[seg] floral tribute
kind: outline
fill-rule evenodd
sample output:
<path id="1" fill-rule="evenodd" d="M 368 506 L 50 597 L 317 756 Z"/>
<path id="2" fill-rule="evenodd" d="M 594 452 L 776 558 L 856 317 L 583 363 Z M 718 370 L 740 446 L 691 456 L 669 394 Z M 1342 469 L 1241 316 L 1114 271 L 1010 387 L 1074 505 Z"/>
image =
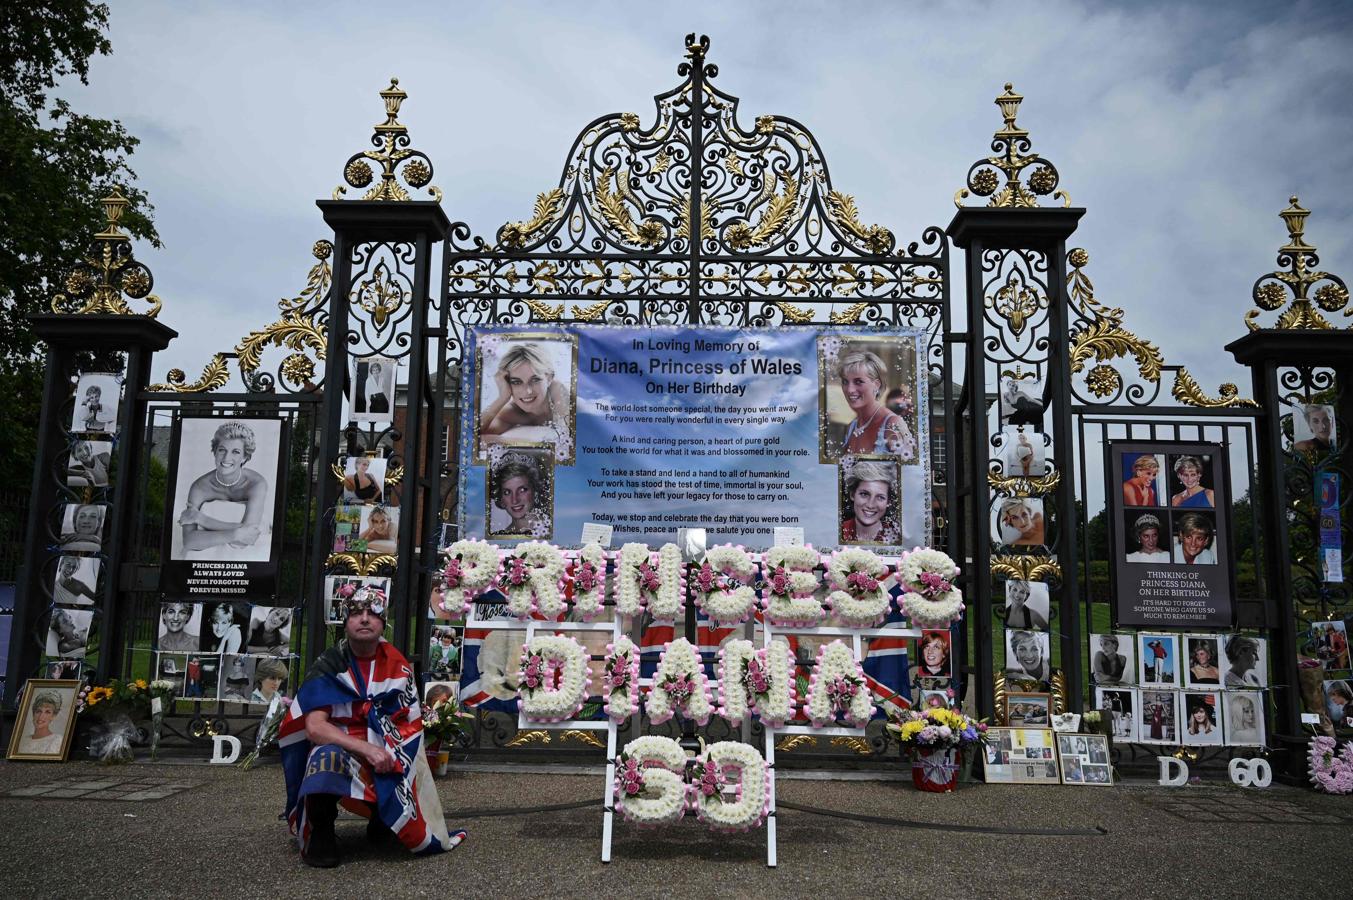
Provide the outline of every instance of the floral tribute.
<path id="1" fill-rule="evenodd" d="M 1332 794 L 1346 794 L 1353 793 L 1353 743 L 1345 743 L 1340 749 L 1334 737 L 1318 736 L 1312 739 L 1309 748 L 1309 766 L 1311 780 L 1320 791 Z"/>
<path id="2" fill-rule="evenodd" d="M 573 718 L 585 703 L 590 685 L 587 653 L 578 642 L 568 636 L 544 635 L 535 637 L 523 646 L 519 676 L 520 710 L 525 719 L 544 722 L 562 722 Z"/>
<path id="3" fill-rule="evenodd" d="M 721 545 L 710 549 L 695 576 L 695 602 L 711 620 L 722 625 L 731 625 L 745 622 L 755 610 L 757 598 L 752 584 L 755 573 L 755 558 L 741 546 Z"/>
<path id="4" fill-rule="evenodd" d="M 633 641 L 622 635 L 612 644 L 607 645 L 607 655 L 604 662 L 603 689 L 602 693 L 604 710 L 609 719 L 617 724 L 622 724 L 639 711 L 639 653 Z"/>
<path id="5" fill-rule="evenodd" d="M 671 738 L 649 735 L 637 738 L 626 745 L 617 759 L 614 789 L 616 811 L 621 813 L 626 821 L 643 826 L 653 826 L 676 822 L 684 815 L 687 804 L 687 787 L 684 776 L 687 758 L 679 744 Z"/>
<path id="6" fill-rule="evenodd" d="M 504 570 L 499 579 L 500 588 L 506 598 L 508 612 L 520 619 L 529 619 L 534 612 L 551 621 L 557 620 L 564 611 L 562 584 L 564 561 L 560 550 L 551 544 L 542 542 L 520 543 L 504 563 Z"/>
<path id="7" fill-rule="evenodd" d="M 671 621 L 681 615 L 684 607 L 685 586 L 680 551 L 675 544 L 665 544 L 654 557 L 645 544 L 629 543 L 621 547 L 615 578 L 615 597 L 617 610 L 624 615 L 635 616 L 645 607 L 655 620 Z"/>
<path id="8" fill-rule="evenodd" d="M 645 701 L 646 712 L 653 724 L 660 724 L 669 720 L 677 713 L 704 726 L 714 711 L 708 681 L 704 674 L 699 657 L 694 647 L 684 638 L 679 638 L 666 644 L 654 676 L 653 686 Z"/>
<path id="9" fill-rule="evenodd" d="M 484 541 L 462 540 L 454 543 L 442 553 L 444 561 L 440 569 L 435 572 L 435 580 L 442 590 L 441 609 L 453 617 L 468 614 L 472 601 L 478 596 L 495 585 L 500 569 L 500 553 L 497 547 Z M 452 599 L 458 596 L 461 601 L 459 606 L 454 605 Z"/>
<path id="10" fill-rule="evenodd" d="M 880 624 L 887 616 L 890 606 L 889 590 L 885 585 L 889 572 L 887 565 L 874 552 L 861 548 L 845 548 L 833 554 L 827 566 L 827 580 L 832 589 L 826 599 L 837 619 L 847 627 L 869 628 Z"/>
<path id="11" fill-rule="evenodd" d="M 772 547 L 763 555 L 762 576 L 764 618 L 772 624 L 783 627 L 812 627 L 821 623 L 825 615 L 825 609 L 815 595 L 819 585 L 815 570 L 820 562 L 820 556 L 810 545 Z"/>
<path id="12" fill-rule="evenodd" d="M 720 715 L 735 725 L 740 723 L 750 711 L 754 711 L 770 727 L 782 727 L 794 713 L 796 696 L 792 675 L 793 667 L 792 653 L 787 644 L 777 641 L 759 650 L 748 640 L 733 640 L 724 644 L 720 651 Z"/>
<path id="13" fill-rule="evenodd" d="M 941 706 L 933 706 L 925 708 L 905 710 L 887 726 L 903 747 L 931 750 L 953 748 L 981 741 L 987 730 L 987 726 L 970 718 L 956 710 Z"/>
<path id="14" fill-rule="evenodd" d="M 851 727 L 863 728 L 872 716 L 874 708 L 861 665 L 851 649 L 838 639 L 820 648 L 817 656 L 815 670 L 810 678 L 805 705 L 805 711 L 815 727 L 823 727 L 841 720 Z"/>
<path id="15" fill-rule="evenodd" d="M 916 548 L 901 558 L 897 573 L 904 590 L 899 606 L 913 625 L 932 629 L 945 628 L 962 617 L 964 606 L 962 594 L 953 584 L 960 571 L 952 558 L 940 551 L 926 548 Z"/>
<path id="16" fill-rule="evenodd" d="M 602 610 L 605 591 L 606 557 L 605 551 L 599 544 L 591 543 L 569 554 L 572 561 L 567 572 L 572 582 L 572 593 L 573 611 L 584 621 L 590 621 Z"/>
<path id="17" fill-rule="evenodd" d="M 740 742 L 723 741 L 709 745 L 691 769 L 692 802 L 699 820 L 716 831 L 745 831 L 761 825 L 768 814 L 770 799 L 769 770 L 762 756 L 754 747 Z"/>

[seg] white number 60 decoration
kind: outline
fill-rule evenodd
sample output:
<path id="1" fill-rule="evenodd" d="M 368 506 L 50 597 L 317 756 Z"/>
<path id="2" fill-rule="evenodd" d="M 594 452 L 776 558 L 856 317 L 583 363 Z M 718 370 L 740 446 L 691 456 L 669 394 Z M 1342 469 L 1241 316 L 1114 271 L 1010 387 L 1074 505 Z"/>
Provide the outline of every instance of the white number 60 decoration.
<path id="1" fill-rule="evenodd" d="M 1228 771 L 1231 781 L 1239 787 L 1249 787 L 1264 788 L 1269 787 L 1272 781 L 1272 768 L 1266 759 L 1260 758 L 1247 759 L 1235 758 L 1230 761 Z"/>

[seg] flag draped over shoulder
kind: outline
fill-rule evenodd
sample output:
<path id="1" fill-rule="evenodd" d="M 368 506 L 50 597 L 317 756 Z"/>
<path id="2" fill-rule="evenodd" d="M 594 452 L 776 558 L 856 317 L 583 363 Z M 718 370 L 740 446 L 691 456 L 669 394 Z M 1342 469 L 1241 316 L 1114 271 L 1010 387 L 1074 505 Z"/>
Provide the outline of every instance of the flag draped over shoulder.
<path id="1" fill-rule="evenodd" d="M 383 640 L 378 645 L 374 663 L 356 660 L 343 642 L 325 651 L 312 667 L 279 728 L 279 745 L 287 790 L 286 814 L 292 830 L 305 846 L 310 838 L 304 800 L 310 794 L 336 794 L 344 807 L 360 815 L 374 815 L 412 852 L 429 855 L 451 849 L 458 841 L 448 836 L 441 806 L 423 753 L 421 708 L 411 665 L 393 646 Z M 316 746 L 309 741 L 305 729 L 304 715 L 319 709 L 327 710 L 333 725 L 376 746 L 386 747 L 396 759 L 395 772 L 378 774 L 365 762 L 335 744 Z"/>

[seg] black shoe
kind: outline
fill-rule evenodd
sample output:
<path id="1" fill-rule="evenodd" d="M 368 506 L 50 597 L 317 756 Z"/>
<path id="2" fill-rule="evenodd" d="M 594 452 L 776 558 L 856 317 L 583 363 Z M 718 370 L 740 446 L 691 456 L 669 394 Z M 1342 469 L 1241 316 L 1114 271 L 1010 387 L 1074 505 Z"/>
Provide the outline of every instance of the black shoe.
<path id="1" fill-rule="evenodd" d="M 382 822 L 374 814 L 368 821 L 366 828 L 366 838 L 369 844 L 376 846 L 390 846 L 397 842 L 395 834 Z"/>
<path id="2" fill-rule="evenodd" d="M 318 829 L 312 832 L 307 848 L 302 854 L 302 860 L 309 866 L 320 868 L 332 868 L 341 864 L 335 835 L 331 826 L 328 830 Z"/>

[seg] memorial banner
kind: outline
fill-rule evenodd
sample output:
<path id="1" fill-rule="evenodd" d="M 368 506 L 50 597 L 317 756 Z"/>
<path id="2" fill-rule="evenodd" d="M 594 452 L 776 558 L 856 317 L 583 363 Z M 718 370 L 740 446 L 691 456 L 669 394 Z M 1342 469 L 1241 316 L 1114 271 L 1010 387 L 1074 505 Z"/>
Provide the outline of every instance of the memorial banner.
<path id="1" fill-rule="evenodd" d="M 1228 627 L 1233 623 L 1234 567 L 1229 517 L 1229 480 L 1226 473 L 1226 448 L 1218 444 L 1153 441 L 1148 443 L 1113 441 L 1107 443 L 1109 481 L 1107 495 L 1111 565 L 1114 588 L 1114 620 L 1117 625 L 1163 628 Z"/>
<path id="2" fill-rule="evenodd" d="M 845 544 L 897 549 L 930 543 L 929 395 L 924 364 L 925 334 L 919 331 L 791 327 L 773 329 L 639 327 L 569 324 L 469 329 L 464 374 L 459 520 L 465 536 L 513 542 L 533 538 L 576 546 L 586 522 L 612 525 L 614 545 L 636 540 L 654 546 L 673 540 L 680 527 L 706 528 L 711 544 L 731 542 L 754 550 L 772 545 L 776 527 L 803 528 L 804 541 L 822 549 Z"/>

